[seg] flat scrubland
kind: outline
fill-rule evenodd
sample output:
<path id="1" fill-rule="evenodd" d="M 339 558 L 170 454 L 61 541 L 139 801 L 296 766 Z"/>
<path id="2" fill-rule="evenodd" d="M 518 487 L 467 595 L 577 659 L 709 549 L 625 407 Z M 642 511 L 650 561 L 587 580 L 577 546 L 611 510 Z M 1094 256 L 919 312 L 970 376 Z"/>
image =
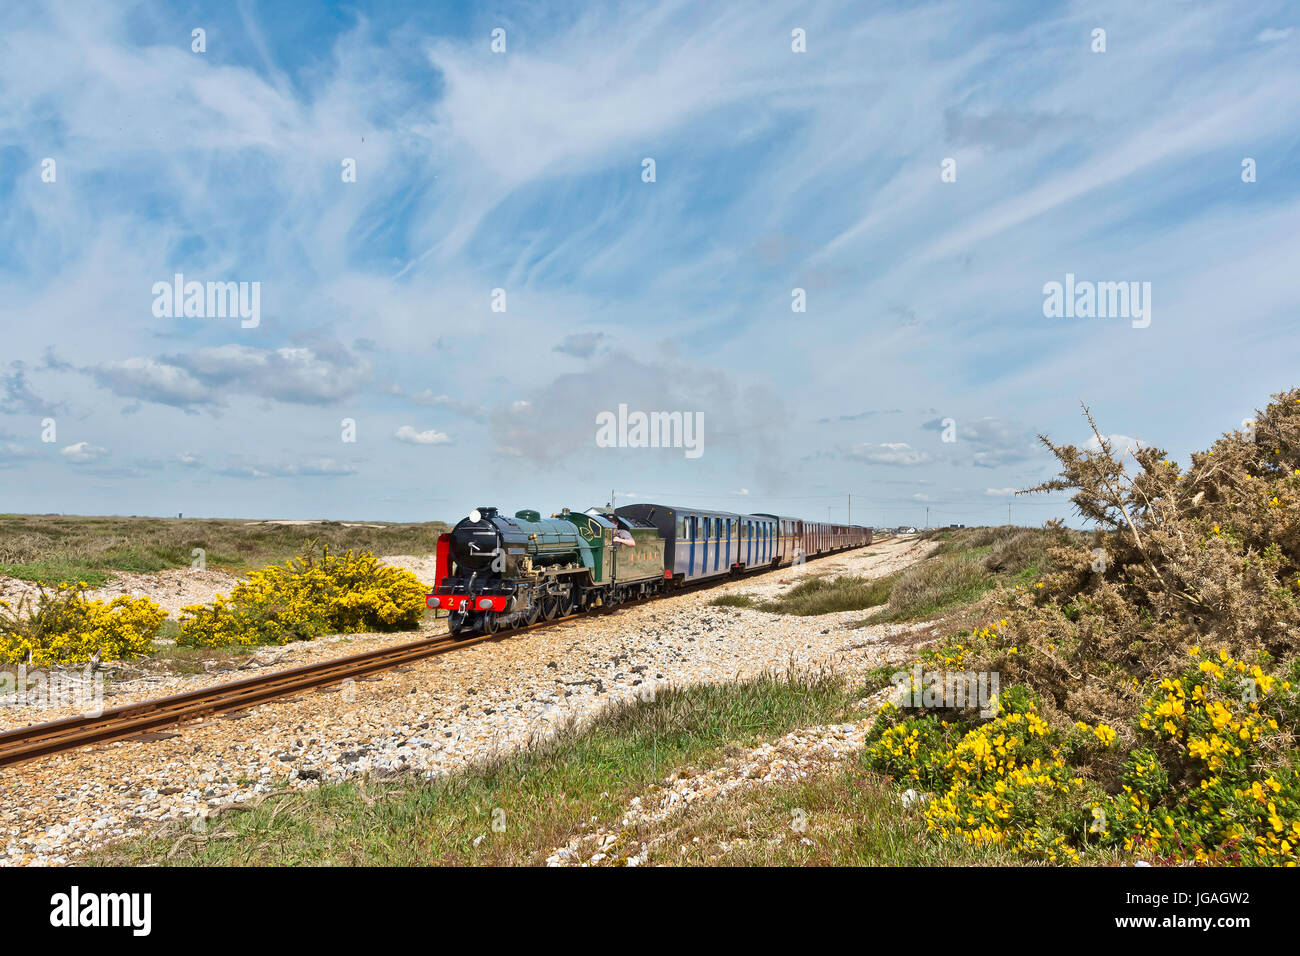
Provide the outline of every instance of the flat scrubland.
<path id="1" fill-rule="evenodd" d="M 85 581 L 93 587 L 103 585 L 115 571 L 148 572 L 191 567 L 197 549 L 202 549 L 207 567 L 241 572 L 285 561 L 299 553 L 309 539 L 336 551 L 351 549 L 383 554 L 431 553 L 436 536 L 448 527 L 440 522 L 411 523 L 339 522 L 284 523 L 230 519 L 192 519 L 0 514 L 0 575 L 54 585 L 61 581 Z"/>

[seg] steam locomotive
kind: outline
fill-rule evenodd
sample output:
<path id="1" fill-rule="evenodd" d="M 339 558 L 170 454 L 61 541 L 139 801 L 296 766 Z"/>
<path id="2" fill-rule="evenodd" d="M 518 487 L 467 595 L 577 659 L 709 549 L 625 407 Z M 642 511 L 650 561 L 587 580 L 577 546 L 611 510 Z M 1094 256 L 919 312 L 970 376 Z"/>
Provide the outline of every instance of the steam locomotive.
<path id="1" fill-rule="evenodd" d="M 495 507 L 478 507 L 437 540 L 435 591 L 426 597 L 426 606 L 450 611 L 450 631 L 457 635 L 491 634 L 592 608 L 616 606 L 627 601 L 669 592 L 696 582 L 801 563 L 807 559 L 871 544 L 871 527 L 814 522 L 771 514 L 740 514 L 656 504 L 632 504 L 612 510 L 593 508 L 578 513 L 566 508 L 546 519 L 534 510 L 518 510 L 513 517 L 501 515 Z"/>

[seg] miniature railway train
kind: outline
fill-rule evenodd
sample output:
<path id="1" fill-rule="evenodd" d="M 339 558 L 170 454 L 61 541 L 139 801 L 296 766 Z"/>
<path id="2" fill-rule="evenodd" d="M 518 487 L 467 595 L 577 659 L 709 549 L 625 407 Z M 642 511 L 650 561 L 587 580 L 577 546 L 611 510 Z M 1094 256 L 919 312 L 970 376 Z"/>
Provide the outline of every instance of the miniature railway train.
<path id="1" fill-rule="evenodd" d="M 652 504 L 634 504 L 611 510 L 593 508 L 581 513 L 564 509 L 547 519 L 528 509 L 507 517 L 491 507 L 480 507 L 437 539 L 435 591 L 426 597 L 427 607 L 448 610 L 452 634 L 490 634 L 587 610 L 663 594 L 703 581 L 795 564 L 811 558 L 872 544 L 871 527 L 815 522 L 769 514 L 743 514 Z"/>

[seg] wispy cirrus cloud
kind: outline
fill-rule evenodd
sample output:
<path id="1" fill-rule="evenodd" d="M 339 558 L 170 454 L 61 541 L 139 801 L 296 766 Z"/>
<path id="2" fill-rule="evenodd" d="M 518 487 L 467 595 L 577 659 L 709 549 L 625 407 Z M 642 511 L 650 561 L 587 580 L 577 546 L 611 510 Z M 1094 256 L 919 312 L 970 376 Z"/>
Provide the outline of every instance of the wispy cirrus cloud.
<path id="1" fill-rule="evenodd" d="M 778 511 L 849 487 L 881 508 L 911 506 L 889 475 L 930 483 L 936 508 L 998 509 L 982 489 L 1009 487 L 1050 464 L 1032 434 L 1077 435 L 1077 400 L 1108 401 L 1104 425 L 1184 449 L 1205 444 L 1294 376 L 1284 350 L 1300 297 L 1288 274 L 1299 251 L 1300 177 L 1289 162 L 1300 83 L 1289 10 L 1270 1 L 1248 10 L 1106 0 L 1087 9 L 1014 2 L 1000 18 L 954 0 L 925 5 L 755 3 L 578 5 L 564 16 L 521 2 L 459 16 L 362 0 L 345 15 L 306 13 L 292 25 L 251 5 L 200 8 L 210 27 L 206 54 L 189 49 L 195 10 L 153 0 L 122 8 L 86 2 L 50 7 L 20 0 L 0 13 L 0 295 L 6 354 L 0 370 L 0 428 L 34 442 L 40 418 L 57 418 L 60 437 L 111 450 L 120 474 L 84 489 L 87 469 L 37 447 L 6 473 L 15 507 L 61 511 L 71 496 L 96 496 L 98 511 L 143 512 L 200 480 L 212 509 L 241 514 L 249 476 L 309 477 L 320 460 L 355 469 L 360 482 L 304 482 L 301 497 L 262 494 L 269 507 L 352 513 L 360 500 L 401 518 L 420 511 L 428 492 L 397 432 L 453 434 L 439 496 L 567 500 L 611 484 L 703 495 L 748 487 L 747 507 Z M 1043 320 L 1040 288 L 1066 274 L 1154 281 L 1156 312 L 1149 330 Z M 705 412 L 707 452 L 700 458 L 592 452 L 593 415 L 618 406 Z M 149 289 L 179 272 L 196 279 L 261 282 L 262 324 L 152 315 Z M 1221 376 L 1223 315 L 1233 316 L 1234 363 L 1255 370 L 1248 379 Z M 957 420 L 957 442 L 944 443 L 916 409 Z M 1091 52 L 1090 30 L 1106 25 L 1110 52 Z M 492 54 L 488 31 L 506 26 L 508 52 Z M 357 422 L 357 447 L 340 445 L 340 420 Z M 546 468 L 488 468 L 499 455 Z M 792 26 L 806 30 L 807 53 L 790 49 Z M 1244 157 L 1258 161 L 1257 182 L 1240 179 Z M 940 181 L 943 159 L 956 161 L 956 182 Z M 790 311 L 795 287 L 805 291 L 807 312 Z M 249 449 L 277 451 L 232 463 Z"/>

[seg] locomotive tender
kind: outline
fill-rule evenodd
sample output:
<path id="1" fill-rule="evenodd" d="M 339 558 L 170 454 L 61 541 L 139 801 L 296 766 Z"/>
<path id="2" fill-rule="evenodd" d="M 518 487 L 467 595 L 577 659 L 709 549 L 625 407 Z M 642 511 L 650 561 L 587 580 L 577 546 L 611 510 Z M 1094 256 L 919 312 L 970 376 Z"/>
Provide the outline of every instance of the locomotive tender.
<path id="1" fill-rule="evenodd" d="M 452 634 L 490 634 L 595 607 L 612 607 L 629 600 L 665 593 L 692 583 L 782 566 L 872 543 L 871 527 L 806 521 L 772 514 L 740 514 L 659 504 L 632 504 L 612 510 L 592 508 L 580 513 L 566 508 L 544 520 L 536 510 L 519 510 L 510 518 L 491 506 L 478 508 L 437 540 L 435 591 L 426 597 L 427 607 L 449 610 Z"/>

